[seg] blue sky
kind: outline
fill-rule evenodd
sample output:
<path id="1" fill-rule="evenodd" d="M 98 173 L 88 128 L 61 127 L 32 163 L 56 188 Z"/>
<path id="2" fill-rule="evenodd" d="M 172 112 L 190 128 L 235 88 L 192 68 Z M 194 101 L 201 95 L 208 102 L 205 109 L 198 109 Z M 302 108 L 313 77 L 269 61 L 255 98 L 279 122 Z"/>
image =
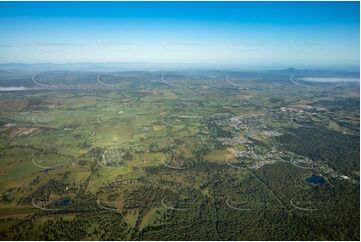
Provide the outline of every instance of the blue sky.
<path id="1" fill-rule="evenodd" d="M 272 63 L 292 66 L 305 64 L 316 65 L 358 64 L 360 48 L 359 3 L 355 2 L 152 2 L 14 2 L 10 3 L 0 2 L 0 63 L 16 62 L 27 63 L 52 62 L 54 63 L 85 62 L 160 62 L 173 63 L 256 64 Z"/>

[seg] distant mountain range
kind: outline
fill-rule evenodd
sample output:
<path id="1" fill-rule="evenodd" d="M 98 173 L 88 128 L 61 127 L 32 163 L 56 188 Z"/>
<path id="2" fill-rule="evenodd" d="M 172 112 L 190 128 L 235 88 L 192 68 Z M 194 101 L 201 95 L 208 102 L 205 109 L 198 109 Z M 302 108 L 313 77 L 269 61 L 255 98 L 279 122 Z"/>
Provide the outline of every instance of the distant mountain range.
<path id="1" fill-rule="evenodd" d="M 302 71 L 316 70 L 321 72 L 326 71 L 343 71 L 359 73 L 359 66 L 351 65 L 329 65 L 314 67 L 316 66 L 301 66 L 296 68 L 292 67 L 288 68 L 283 65 L 259 64 L 261 65 L 251 64 L 247 65 L 243 64 L 216 64 L 194 63 L 161 63 L 139 62 L 106 62 L 92 63 L 83 62 L 81 63 L 36 63 L 32 64 L 22 63 L 10 63 L 0 64 L 0 70 L 5 71 L 13 70 L 30 71 L 92 71 L 96 72 L 131 71 L 155 71 L 178 70 L 214 70 L 237 71 L 263 71 L 261 70 L 279 71 L 291 73 Z"/>

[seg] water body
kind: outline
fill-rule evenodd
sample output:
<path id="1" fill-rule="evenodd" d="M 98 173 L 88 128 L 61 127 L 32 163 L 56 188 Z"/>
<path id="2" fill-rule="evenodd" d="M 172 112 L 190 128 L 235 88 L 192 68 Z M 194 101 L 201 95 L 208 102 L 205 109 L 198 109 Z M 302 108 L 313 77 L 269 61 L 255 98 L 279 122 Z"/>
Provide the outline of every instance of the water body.
<path id="1" fill-rule="evenodd" d="M 67 199 L 61 199 L 55 202 L 55 204 L 57 207 L 60 206 L 66 206 L 70 204 L 70 199 L 66 198 Z"/>
<path id="2" fill-rule="evenodd" d="M 338 77 L 304 77 L 299 79 L 303 81 L 318 82 L 326 83 L 333 82 L 331 83 L 338 82 L 360 82 L 360 79 L 358 78 L 339 77 Z"/>
<path id="3" fill-rule="evenodd" d="M 18 87 L 0 87 L 0 92 L 15 91 L 22 91 L 31 90 L 34 88 L 23 87 L 25 86 L 20 86 Z"/>
<path id="4" fill-rule="evenodd" d="M 313 175 L 305 179 L 306 181 L 307 182 L 314 185 L 324 185 L 322 184 L 326 183 L 326 179 L 324 177 L 320 176 Z"/>

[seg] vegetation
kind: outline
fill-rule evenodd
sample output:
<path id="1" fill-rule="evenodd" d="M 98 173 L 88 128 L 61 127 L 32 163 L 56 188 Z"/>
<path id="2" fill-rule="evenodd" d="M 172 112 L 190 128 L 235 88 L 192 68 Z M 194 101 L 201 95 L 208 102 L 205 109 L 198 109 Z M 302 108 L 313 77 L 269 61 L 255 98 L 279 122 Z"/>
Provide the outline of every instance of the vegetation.
<path id="1" fill-rule="evenodd" d="M 360 236 L 359 163 L 360 158 L 359 127 L 359 83 L 303 83 L 302 88 L 289 81 L 290 70 L 270 72 L 232 72 L 232 85 L 224 79 L 230 73 L 221 71 L 173 72 L 163 81 L 160 72 L 123 72 L 106 75 L 97 82 L 97 73 L 75 72 L 49 72 L 41 74 L 44 86 L 35 85 L 28 74 L 17 71 L 0 74 L 0 84 L 34 87 L 28 91 L 0 92 L 0 240 L 358 240 Z M 327 181 L 322 186 L 309 183 L 305 180 L 313 175 L 322 177 Z M 247 80 L 262 75 L 262 81 Z M 9 83 L 8 76 L 13 77 L 14 83 Z M 302 76 L 302 71 L 298 71 L 297 76 Z"/>

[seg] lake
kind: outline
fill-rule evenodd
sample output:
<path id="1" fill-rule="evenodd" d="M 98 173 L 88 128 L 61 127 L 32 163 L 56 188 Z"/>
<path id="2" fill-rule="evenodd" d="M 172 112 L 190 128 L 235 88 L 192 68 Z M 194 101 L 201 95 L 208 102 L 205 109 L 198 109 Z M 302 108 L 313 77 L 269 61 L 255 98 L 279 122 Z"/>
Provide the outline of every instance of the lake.
<path id="1" fill-rule="evenodd" d="M 359 82 L 360 80 L 359 78 L 355 78 L 341 77 L 303 77 L 305 78 L 300 78 L 300 80 L 304 81 L 317 82 L 321 82 L 325 83 L 330 82 Z"/>
<path id="2" fill-rule="evenodd" d="M 20 86 L 18 87 L 0 87 L 0 92 L 16 91 L 22 91 L 31 90 L 34 88 L 23 87 L 25 86 Z"/>
<path id="3" fill-rule="evenodd" d="M 324 177 L 320 176 L 313 175 L 305 179 L 306 181 L 307 182 L 314 185 L 323 185 L 326 181 L 326 179 Z"/>

